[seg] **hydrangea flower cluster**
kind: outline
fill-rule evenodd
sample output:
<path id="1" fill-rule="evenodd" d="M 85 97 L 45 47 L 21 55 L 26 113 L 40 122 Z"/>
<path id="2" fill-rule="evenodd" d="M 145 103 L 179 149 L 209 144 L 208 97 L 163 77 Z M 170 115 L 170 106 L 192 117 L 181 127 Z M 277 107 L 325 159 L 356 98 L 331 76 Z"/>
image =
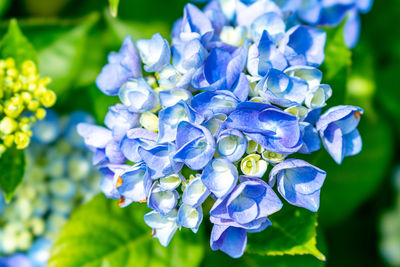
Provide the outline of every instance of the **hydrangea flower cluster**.
<path id="1" fill-rule="evenodd" d="M 33 267 L 44 266 L 48 257 L 52 243 L 74 208 L 79 204 L 87 201 L 100 191 L 99 187 L 100 175 L 91 163 L 91 152 L 86 150 L 82 138 L 76 133 L 76 125 L 81 122 L 93 122 L 94 120 L 91 116 L 83 112 L 76 112 L 67 117 L 60 118 L 49 109 L 48 114 L 44 120 L 38 122 L 33 129 L 32 144 L 26 151 L 27 159 L 27 170 L 21 186 L 17 190 L 11 203 L 5 204 L 4 199 L 0 204 L 1 213 L 0 228 L 0 254 L 12 256 L 0 259 L 0 266 L 20 266 Z"/>
<path id="2" fill-rule="evenodd" d="M 354 48 L 358 42 L 361 26 L 360 13 L 364 14 L 370 11 L 374 0 L 288 0 L 271 0 L 281 8 L 283 14 L 286 19 L 286 24 L 292 26 L 300 24 L 306 24 L 314 26 L 335 27 L 345 20 L 344 32 L 343 32 L 346 45 L 350 48 Z M 222 10 L 228 18 L 234 19 L 235 11 L 240 5 L 255 6 L 260 6 L 262 5 L 259 0 L 218 0 Z M 209 0 L 194 0 L 194 2 L 209 2 Z"/>
<path id="3" fill-rule="evenodd" d="M 363 110 L 352 106 L 337 106 L 320 113 L 333 92 L 329 85 L 321 84 L 322 74 L 317 68 L 324 60 L 325 31 L 310 26 L 300 25 L 289 27 L 281 9 L 273 1 L 263 0 L 252 5 L 238 4 L 229 17 L 219 1 L 212 1 L 202 10 L 191 4 L 185 5 L 184 16 L 175 23 L 172 32 L 172 46 L 158 33 L 148 40 L 138 40 L 135 46 L 130 36 L 126 37 L 119 52 L 111 53 L 97 80 L 98 88 L 107 95 L 118 95 L 121 103 L 110 107 L 104 121 L 105 127 L 84 123 L 78 125 L 78 133 L 84 137 L 86 145 L 94 151 L 93 161 L 103 175 L 101 189 L 108 198 L 119 199 L 120 208 L 135 202 L 146 202 L 151 211 L 144 216 L 144 220 L 153 230 L 153 235 L 163 246 L 167 246 L 177 229 L 183 226 L 197 232 L 203 218 L 202 204 L 208 199 L 216 200 L 210 211 L 210 219 L 213 224 L 210 243 L 213 250 L 220 250 L 233 257 L 239 257 L 244 253 L 248 234 L 265 230 L 271 223 L 268 216 L 280 210 L 283 204 L 273 189 L 275 183 L 279 193 L 288 203 L 314 212 L 318 210 L 320 190 L 326 177 L 325 171 L 292 156 L 296 153 L 308 154 L 319 150 L 322 144 L 339 165 L 344 157 L 357 154 L 361 149 L 361 138 L 356 128 Z"/>
<path id="4" fill-rule="evenodd" d="M 14 58 L 9 58 L 5 60 L 0 60 L 0 156 L 5 152 L 8 147 L 14 146 L 18 149 L 24 149 L 29 145 L 32 133 L 31 129 L 35 122 L 42 119 L 46 116 L 46 108 L 53 106 L 56 100 L 56 96 L 54 92 L 46 87 L 51 82 L 49 77 L 40 78 L 35 63 L 29 60 L 23 62 L 20 68 L 17 67 Z"/>

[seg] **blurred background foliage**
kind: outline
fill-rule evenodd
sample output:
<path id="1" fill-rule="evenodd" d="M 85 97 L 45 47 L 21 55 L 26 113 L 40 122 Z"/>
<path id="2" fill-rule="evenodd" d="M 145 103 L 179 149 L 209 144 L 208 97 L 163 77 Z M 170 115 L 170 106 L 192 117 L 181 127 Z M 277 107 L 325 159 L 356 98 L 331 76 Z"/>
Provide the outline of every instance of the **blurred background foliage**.
<path id="1" fill-rule="evenodd" d="M 198 246 L 198 236 L 189 234 L 190 243 L 186 251 L 193 249 L 203 256 L 191 259 L 205 266 L 216 266 L 223 264 L 254 266 L 339 266 L 381 266 L 385 264 L 379 253 L 379 222 L 383 212 L 392 208 L 395 202 L 395 190 L 390 182 L 392 169 L 400 160 L 400 106 L 400 87 L 397 83 L 400 69 L 400 29 L 397 25 L 400 12 L 400 0 L 375 1 L 372 12 L 362 17 L 361 39 L 354 51 L 349 51 L 340 39 L 340 27 L 328 30 L 329 45 L 326 49 L 326 60 L 323 66 L 325 82 L 330 83 L 334 92 L 331 104 L 345 103 L 359 105 L 366 110 L 359 129 L 364 141 L 364 149 L 360 155 L 347 159 L 339 166 L 323 151 L 311 160 L 317 166 L 327 171 L 328 176 L 321 193 L 321 206 L 318 218 L 318 246 L 328 258 L 324 264 L 311 256 L 286 256 L 264 257 L 247 253 L 241 260 L 232 260 L 218 252 L 211 252 L 206 239 L 204 248 Z M 0 34 L 4 36 L 10 18 L 17 18 L 21 29 L 37 50 L 41 75 L 52 77 L 51 87 L 59 95 L 55 110 L 62 114 L 81 108 L 93 114 L 101 124 L 109 105 L 118 100 L 104 95 L 96 88 L 94 81 L 106 61 L 108 52 L 118 50 L 125 35 L 130 34 L 134 39 L 150 37 L 156 31 L 167 37 L 174 21 L 181 16 L 186 0 L 120 0 L 117 19 L 112 17 L 106 0 L 0 0 Z M 160 248 L 147 244 L 148 249 L 142 250 L 148 253 L 163 254 Z M 174 242 L 186 242 L 187 234 L 185 233 Z M 77 212 L 72 220 L 79 220 L 84 209 Z M 114 208 L 107 208 L 107 212 L 122 213 Z M 181 265 L 186 261 L 178 256 L 177 260 Z M 171 249 L 173 254 L 186 253 Z"/>

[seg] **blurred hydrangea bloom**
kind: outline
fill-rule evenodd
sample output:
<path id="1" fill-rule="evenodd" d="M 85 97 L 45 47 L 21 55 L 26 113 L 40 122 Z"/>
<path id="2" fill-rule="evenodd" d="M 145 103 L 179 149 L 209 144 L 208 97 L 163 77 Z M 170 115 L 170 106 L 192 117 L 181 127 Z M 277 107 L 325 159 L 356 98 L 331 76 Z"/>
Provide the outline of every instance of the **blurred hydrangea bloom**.
<path id="1" fill-rule="evenodd" d="M 89 114 L 79 111 L 73 113 L 66 117 L 60 117 L 51 110 L 47 110 L 48 116 L 43 120 L 38 122 L 33 129 L 32 144 L 26 151 L 27 159 L 27 169 L 22 183 L 18 188 L 11 203 L 7 204 L 3 200 L 1 204 L 2 225 L 0 229 L 0 254 L 11 255 L 0 259 L 0 266 L 30 266 L 34 267 L 45 266 L 53 242 L 61 228 L 66 222 L 74 208 L 79 204 L 89 200 L 100 191 L 99 184 L 101 176 L 91 163 L 91 153 L 84 148 L 83 140 L 76 132 L 77 123 L 88 122 L 94 123 L 94 119 Z"/>
<path id="2" fill-rule="evenodd" d="M 212 250 L 221 250 L 233 257 L 240 257 L 246 248 L 247 234 L 265 230 L 271 223 L 267 216 L 279 211 L 283 204 L 275 192 L 274 186 L 287 203 L 316 212 L 319 207 L 319 197 L 326 175 L 324 171 L 302 160 L 295 159 L 297 153 L 310 154 L 324 147 L 340 165 L 344 157 L 357 154 L 361 149 L 361 139 L 356 128 L 362 113 L 360 108 L 349 106 L 337 106 L 322 112 L 332 94 L 331 86 L 321 83 L 323 73 L 317 68 L 323 63 L 326 34 L 322 29 L 300 24 L 290 25 L 285 11 L 272 1 L 214 1 L 209 2 L 202 11 L 193 4 L 185 5 L 183 18 L 177 20 L 172 31 L 172 45 L 158 33 L 148 40 L 138 40 L 136 45 L 146 76 L 131 76 L 112 93 L 120 96 L 121 104 L 110 107 L 104 121 L 105 127 L 87 123 L 78 124 L 78 131 L 94 154 L 93 164 L 100 167 L 103 177 L 100 188 L 108 198 L 117 199 L 120 207 L 125 207 L 134 202 L 146 202 L 151 211 L 143 218 L 162 245 L 167 246 L 177 229 L 184 227 L 197 232 L 204 216 L 202 206 L 205 201 L 216 200 L 210 212 L 210 220 L 214 224 L 210 242 Z M 110 81 L 116 77 L 103 72 L 98 76 Z M 108 65 L 116 71 L 121 67 Z M 188 178 L 184 173 L 192 173 Z"/>
<path id="3" fill-rule="evenodd" d="M 50 82 L 50 78 L 47 77 L 41 78 L 37 72 L 37 68 L 34 62 L 28 60 L 23 62 L 21 67 L 17 67 L 14 58 L 9 58 L 5 60 L 0 60 L 0 156 L 10 147 L 15 147 L 18 149 L 23 149 L 27 147 L 31 140 L 32 133 L 31 129 L 37 120 L 42 120 L 46 115 L 46 108 L 53 106 L 56 100 L 56 96 L 54 92 L 46 87 Z"/>

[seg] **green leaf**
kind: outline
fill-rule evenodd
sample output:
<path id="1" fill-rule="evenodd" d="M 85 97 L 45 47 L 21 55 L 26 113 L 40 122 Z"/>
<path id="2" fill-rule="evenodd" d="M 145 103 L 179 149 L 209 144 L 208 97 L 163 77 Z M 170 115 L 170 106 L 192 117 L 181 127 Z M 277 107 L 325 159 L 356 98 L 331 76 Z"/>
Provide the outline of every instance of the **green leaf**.
<path id="1" fill-rule="evenodd" d="M 127 21 L 119 19 L 113 19 L 108 13 L 105 14 L 106 22 L 110 30 L 116 37 L 116 38 L 120 44 L 122 42 L 126 35 L 130 35 L 134 40 L 145 38 L 151 38 L 152 35 L 158 32 L 165 38 L 169 38 L 170 29 L 170 25 L 160 22 L 149 22 L 131 21 Z"/>
<path id="2" fill-rule="evenodd" d="M 93 85 L 88 88 L 92 104 L 93 112 L 95 118 L 97 122 L 101 124 L 104 120 L 105 116 L 108 111 L 108 108 L 112 105 L 114 105 L 119 102 L 119 98 L 116 96 L 108 96 L 104 94 L 98 89 L 96 85 Z"/>
<path id="3" fill-rule="evenodd" d="M 23 150 L 18 150 L 14 148 L 8 148 L 4 154 L 0 158 L 0 187 L 3 192 L 7 202 L 10 202 L 16 189 L 22 181 L 24 174 L 26 166 L 25 155 Z"/>
<path id="4" fill-rule="evenodd" d="M 333 93 L 332 97 L 327 104 L 332 105 L 343 104 L 344 102 L 346 90 L 347 77 L 350 65 L 351 65 L 351 52 L 346 45 L 344 41 L 343 31 L 345 23 L 343 22 L 340 26 L 333 28 L 327 28 L 323 29 L 327 32 L 327 39 L 325 49 L 325 57 L 323 65 L 321 67 L 323 74 L 323 82 L 330 85 L 332 87 Z"/>
<path id="5" fill-rule="evenodd" d="M 316 238 L 317 214 L 302 208 L 298 208 L 288 204 L 285 204 L 282 210 L 270 216 L 271 223 L 273 224 L 261 233 L 248 234 L 247 252 L 265 255 L 270 255 L 274 256 L 279 255 L 299 255 L 310 254 L 321 260 L 325 260 L 325 256 L 320 252 L 316 246 Z"/>
<path id="6" fill-rule="evenodd" d="M 42 77 L 43 76 L 48 76 L 52 78 L 51 88 L 60 96 L 61 95 L 67 90 L 72 87 L 76 81 L 78 75 L 80 74 L 83 61 L 87 36 L 90 30 L 99 19 L 99 15 L 95 13 L 89 16 L 84 22 L 73 28 L 66 30 L 62 27 L 56 28 L 49 33 L 50 42 L 38 48 L 39 64 Z"/>
<path id="7" fill-rule="evenodd" d="M 10 2 L 12 1 L 8 0 L 0 0 L 0 16 L 4 15 L 4 12 L 5 14 L 7 10 L 10 5 Z"/>
<path id="8" fill-rule="evenodd" d="M 110 10 L 111 14 L 113 17 L 117 17 L 118 10 L 119 0 L 109 0 Z"/>
<path id="9" fill-rule="evenodd" d="M 219 267 L 223 266 L 238 267 L 246 266 L 247 267 L 264 267 L 268 266 L 275 267 L 320 267 L 324 266 L 324 262 L 321 261 L 310 255 L 298 255 L 294 256 L 290 255 L 276 256 L 269 256 L 254 254 L 245 253 L 241 258 L 237 259 L 231 258 L 222 252 L 218 251 L 210 251 L 206 256 L 204 261 L 201 266 L 208 267 Z"/>
<path id="10" fill-rule="evenodd" d="M 37 55 L 32 45 L 23 34 L 16 20 L 12 19 L 10 22 L 7 33 L 3 38 L 0 44 L 0 52 L 1 58 L 5 59 L 6 58 L 11 57 L 15 60 L 17 65 L 21 65 L 25 60 L 31 60 L 37 63 Z"/>
<path id="11" fill-rule="evenodd" d="M 135 203 L 126 208 L 120 209 L 115 201 L 105 199 L 103 194 L 77 209 L 67 224 L 62 230 L 54 246 L 48 263 L 48 267 L 59 266 L 173 266 L 198 266 L 203 258 L 204 251 L 202 230 L 195 235 L 188 229 L 178 230 L 167 248 L 162 247 L 157 240 L 151 237 L 152 231 L 143 221 L 143 216 L 148 210 L 145 204 Z"/>
<path id="12" fill-rule="evenodd" d="M 365 201 L 374 193 L 384 179 L 387 172 L 392 161 L 394 143 L 390 126 L 383 116 L 378 116 L 379 119 L 368 117 L 368 112 L 362 119 L 358 128 L 363 140 L 363 149 L 359 155 L 345 158 L 341 165 L 337 165 L 325 151 L 321 151 L 318 159 L 312 163 L 327 172 L 327 176 L 321 194 L 321 202 L 319 214 L 319 219 L 321 224 L 328 226 L 339 223 L 350 215 Z"/>

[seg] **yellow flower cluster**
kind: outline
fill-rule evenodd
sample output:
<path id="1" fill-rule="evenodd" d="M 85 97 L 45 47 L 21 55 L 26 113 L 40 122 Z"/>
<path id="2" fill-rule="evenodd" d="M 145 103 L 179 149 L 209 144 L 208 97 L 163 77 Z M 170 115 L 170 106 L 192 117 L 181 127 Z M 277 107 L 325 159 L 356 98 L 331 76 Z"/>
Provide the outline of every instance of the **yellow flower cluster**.
<path id="1" fill-rule="evenodd" d="M 56 100 L 56 96 L 54 92 L 46 87 L 51 82 L 49 77 L 40 78 L 35 63 L 29 60 L 23 62 L 20 68 L 17 67 L 14 58 L 9 58 L 5 60 L 0 60 L 0 156 L 6 151 L 7 147 L 15 146 L 18 149 L 25 149 L 29 144 L 32 133 L 31 129 L 37 119 L 42 120 L 46 115 L 46 108 L 53 106 Z"/>

